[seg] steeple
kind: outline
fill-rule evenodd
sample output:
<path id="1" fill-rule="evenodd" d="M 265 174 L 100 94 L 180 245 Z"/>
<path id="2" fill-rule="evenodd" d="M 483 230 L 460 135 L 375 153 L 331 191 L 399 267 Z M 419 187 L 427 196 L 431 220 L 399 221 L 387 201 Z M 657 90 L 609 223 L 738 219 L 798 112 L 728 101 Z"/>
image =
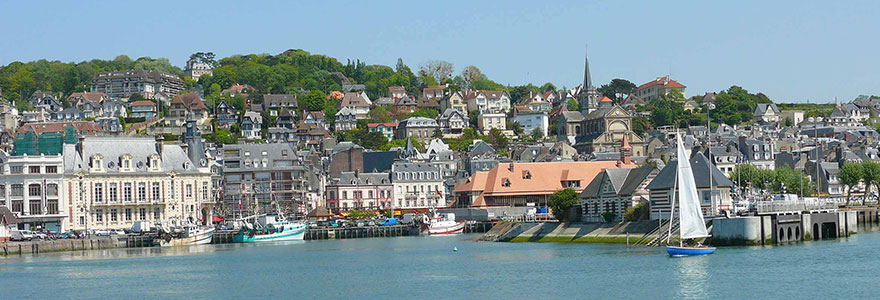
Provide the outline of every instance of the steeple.
<path id="1" fill-rule="evenodd" d="M 585 53 L 585 60 L 584 81 L 579 92 L 578 99 L 580 103 L 580 109 L 581 113 L 585 115 L 591 112 L 596 109 L 598 105 L 597 101 L 599 94 L 598 90 L 592 85 L 591 73 L 590 72 L 588 54 Z"/>

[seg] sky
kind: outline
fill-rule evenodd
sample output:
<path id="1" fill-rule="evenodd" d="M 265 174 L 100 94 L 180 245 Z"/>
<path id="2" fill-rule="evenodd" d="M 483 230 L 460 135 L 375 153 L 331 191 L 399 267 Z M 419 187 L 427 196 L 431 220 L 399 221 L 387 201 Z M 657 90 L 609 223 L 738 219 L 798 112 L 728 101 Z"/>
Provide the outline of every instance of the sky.
<path id="1" fill-rule="evenodd" d="M 877 31 L 880 27 L 880 1 L 690 1 L 269 1 L 153 1 L 1 1 L 0 6 L 0 64 L 43 59 L 71 62 L 95 59 L 113 59 L 116 55 L 166 57 L 181 68 L 191 53 L 210 50 L 219 57 L 257 53 L 277 54 L 289 49 L 300 49 L 345 60 L 359 59 L 369 64 L 394 65 L 399 57 L 414 70 L 432 59 L 452 62 L 458 72 L 467 65 L 475 65 L 494 81 L 509 85 L 553 83 L 559 87 L 573 87 L 582 82 L 584 55 L 588 51 L 594 86 L 619 78 L 629 79 L 638 85 L 667 74 L 687 86 L 687 97 L 739 85 L 752 92 L 763 92 L 776 102 L 802 102 L 823 103 L 850 100 L 861 94 L 880 95 L 880 55 Z"/>

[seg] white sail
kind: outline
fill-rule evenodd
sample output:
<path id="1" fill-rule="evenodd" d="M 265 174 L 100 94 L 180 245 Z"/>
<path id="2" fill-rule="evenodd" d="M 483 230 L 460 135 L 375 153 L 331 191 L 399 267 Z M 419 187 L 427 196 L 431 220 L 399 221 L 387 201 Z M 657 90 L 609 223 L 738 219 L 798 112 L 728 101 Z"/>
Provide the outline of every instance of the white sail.
<path id="1" fill-rule="evenodd" d="M 700 200 L 698 196 L 694 177 L 688 157 L 685 152 L 683 143 L 680 135 L 677 135 L 677 153 L 678 159 L 677 168 L 678 184 L 678 195 L 680 226 L 680 233 L 681 239 L 687 239 L 707 237 L 709 236 L 702 214 Z"/>

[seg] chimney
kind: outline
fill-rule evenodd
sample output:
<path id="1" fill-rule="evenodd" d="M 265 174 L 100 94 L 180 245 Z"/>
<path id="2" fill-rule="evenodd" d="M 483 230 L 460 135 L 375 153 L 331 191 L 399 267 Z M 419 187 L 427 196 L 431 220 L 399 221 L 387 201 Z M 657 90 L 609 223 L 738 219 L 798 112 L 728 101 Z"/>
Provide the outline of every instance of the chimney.
<path id="1" fill-rule="evenodd" d="M 156 139 L 156 151 L 160 158 L 164 160 L 163 147 L 164 149 L 164 138 L 162 135 L 158 135 Z"/>
<path id="2" fill-rule="evenodd" d="M 514 164 L 515 163 L 511 162 L 508 167 L 509 171 L 512 172 L 514 171 Z"/>
<path id="3" fill-rule="evenodd" d="M 181 144 L 180 145 L 185 155 L 189 156 L 189 152 L 188 151 L 189 145 L 185 143 Z"/>
<path id="4" fill-rule="evenodd" d="M 85 138 L 84 136 L 80 136 L 79 138 L 79 142 L 77 145 L 77 151 L 80 157 L 82 158 L 84 154 L 84 142 Z"/>

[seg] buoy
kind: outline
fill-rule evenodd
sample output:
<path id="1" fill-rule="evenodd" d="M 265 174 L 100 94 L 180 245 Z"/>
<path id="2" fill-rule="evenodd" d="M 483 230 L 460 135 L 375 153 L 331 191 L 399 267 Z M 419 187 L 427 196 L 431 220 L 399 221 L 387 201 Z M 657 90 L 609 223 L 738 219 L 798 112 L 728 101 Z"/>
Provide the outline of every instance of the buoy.
<path id="1" fill-rule="evenodd" d="M 458 248 L 454 246 L 453 251 L 455 252 L 459 251 L 456 249 Z"/>

